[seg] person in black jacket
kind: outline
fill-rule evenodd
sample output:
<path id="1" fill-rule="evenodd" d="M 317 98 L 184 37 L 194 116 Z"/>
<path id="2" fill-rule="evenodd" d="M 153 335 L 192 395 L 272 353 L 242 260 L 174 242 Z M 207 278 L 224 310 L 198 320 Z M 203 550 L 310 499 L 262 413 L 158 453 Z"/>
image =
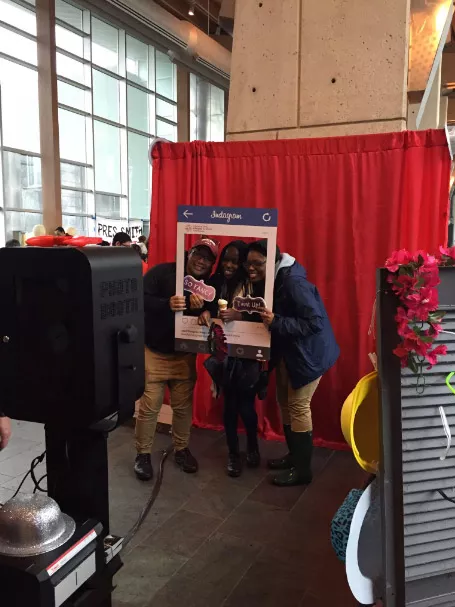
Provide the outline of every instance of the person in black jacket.
<path id="1" fill-rule="evenodd" d="M 277 246 L 276 259 L 273 311 L 268 309 L 262 310 L 262 320 L 271 332 L 271 368 L 276 368 L 277 386 L 277 400 L 281 407 L 284 430 L 289 452 L 285 457 L 268 461 L 269 469 L 282 471 L 271 480 L 280 487 L 311 483 L 312 430 L 311 401 L 322 377 L 335 363 L 339 355 L 339 350 L 322 300 L 316 287 L 307 280 L 306 270 L 292 257 L 285 253 L 281 254 Z M 267 255 L 266 240 L 250 244 L 248 258 L 250 280 L 254 283 L 264 278 Z"/>
<path id="2" fill-rule="evenodd" d="M 246 462 L 248 467 L 255 468 L 260 465 L 260 458 L 258 442 L 258 419 L 255 407 L 255 401 L 261 377 L 261 363 L 255 360 L 235 357 L 228 357 L 222 364 L 222 370 L 217 364 L 216 375 L 224 395 L 224 408 L 223 419 L 229 453 L 227 468 L 228 476 L 237 477 L 242 474 L 243 462 L 239 447 L 239 442 L 237 429 L 239 415 L 245 427 L 247 439 L 247 449 Z M 241 313 L 233 309 L 233 301 L 236 296 L 244 296 L 252 293 L 252 287 L 248 280 L 244 265 L 246 261 L 247 246 L 245 242 L 238 240 L 230 243 L 222 250 L 217 268 L 209 282 L 216 290 L 216 296 L 213 302 L 206 305 L 199 319 L 200 324 L 210 326 L 212 318 L 219 317 L 226 323 L 241 320 L 261 322 L 259 314 L 250 315 Z M 228 301 L 226 310 L 218 310 L 218 299 Z M 264 283 L 255 286 L 260 297 L 264 295 Z"/>
<path id="3" fill-rule="evenodd" d="M 154 476 L 151 461 L 151 452 L 158 416 L 163 402 L 166 386 L 170 391 L 170 404 L 173 410 L 173 423 L 172 428 L 176 462 L 184 472 L 195 473 L 198 468 L 198 463 L 188 448 L 192 416 L 192 405 L 193 393 L 196 380 L 196 355 L 191 353 L 185 354 L 175 352 L 174 344 L 175 336 L 175 320 L 174 315 L 177 311 L 199 316 L 205 303 L 199 296 L 185 292 L 183 296 L 175 296 L 176 276 L 176 263 L 165 263 L 154 267 L 144 276 L 145 344 L 146 385 L 144 393 L 140 400 L 136 423 L 136 443 L 137 455 L 133 469 L 140 480 L 149 480 Z M 218 246 L 213 240 L 203 237 L 198 240 L 187 256 L 185 274 L 190 275 L 199 280 L 209 278 L 218 254 Z"/>

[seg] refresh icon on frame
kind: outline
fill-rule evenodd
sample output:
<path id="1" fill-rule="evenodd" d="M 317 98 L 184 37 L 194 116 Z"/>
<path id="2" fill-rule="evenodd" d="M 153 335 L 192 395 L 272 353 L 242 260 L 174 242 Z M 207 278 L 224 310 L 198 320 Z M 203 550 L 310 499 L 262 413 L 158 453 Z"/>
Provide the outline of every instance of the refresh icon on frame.
<path id="1" fill-rule="evenodd" d="M 270 222 L 272 218 L 270 214 L 271 213 L 264 213 L 262 218 L 264 222 Z"/>

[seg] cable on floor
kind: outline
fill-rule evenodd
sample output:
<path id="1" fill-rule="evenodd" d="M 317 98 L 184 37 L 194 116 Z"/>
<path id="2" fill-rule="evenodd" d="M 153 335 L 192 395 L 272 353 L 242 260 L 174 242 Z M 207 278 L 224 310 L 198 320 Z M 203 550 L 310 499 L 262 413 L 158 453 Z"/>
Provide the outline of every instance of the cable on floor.
<path id="1" fill-rule="evenodd" d="M 124 550 L 138 532 L 149 513 L 159 494 L 163 479 L 164 469 L 164 465 L 167 458 L 174 450 L 172 443 L 167 449 L 163 450 L 155 483 L 149 498 L 142 510 L 136 522 L 128 532 L 123 541 L 122 551 Z"/>

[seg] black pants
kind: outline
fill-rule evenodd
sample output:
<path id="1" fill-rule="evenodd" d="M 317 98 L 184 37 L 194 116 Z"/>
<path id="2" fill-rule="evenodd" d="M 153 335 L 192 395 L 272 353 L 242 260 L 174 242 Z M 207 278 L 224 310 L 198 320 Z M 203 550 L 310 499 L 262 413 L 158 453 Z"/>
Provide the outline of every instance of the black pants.
<path id="1" fill-rule="evenodd" d="M 232 385 L 224 390 L 224 424 L 229 452 L 236 455 L 239 451 L 239 444 L 237 430 L 239 415 L 245 427 L 247 436 L 247 448 L 249 452 L 258 450 L 258 441 L 257 437 L 258 423 L 258 419 L 255 406 L 256 389 L 242 389 L 237 386 Z"/>

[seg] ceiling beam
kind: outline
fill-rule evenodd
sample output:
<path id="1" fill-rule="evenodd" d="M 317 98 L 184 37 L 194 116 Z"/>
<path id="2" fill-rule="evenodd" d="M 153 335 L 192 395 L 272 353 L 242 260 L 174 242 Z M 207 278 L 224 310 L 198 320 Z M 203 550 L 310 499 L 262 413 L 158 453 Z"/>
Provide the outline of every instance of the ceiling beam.
<path id="1" fill-rule="evenodd" d="M 194 16 L 189 16 L 188 12 L 190 5 L 189 0 L 155 0 L 155 2 L 179 19 L 183 20 L 187 20 L 206 33 L 209 25 L 209 35 L 215 34 L 218 27 L 219 4 L 214 0 L 210 0 L 210 22 L 208 22 L 207 4 L 207 0 L 198 0 L 195 4 Z"/>

